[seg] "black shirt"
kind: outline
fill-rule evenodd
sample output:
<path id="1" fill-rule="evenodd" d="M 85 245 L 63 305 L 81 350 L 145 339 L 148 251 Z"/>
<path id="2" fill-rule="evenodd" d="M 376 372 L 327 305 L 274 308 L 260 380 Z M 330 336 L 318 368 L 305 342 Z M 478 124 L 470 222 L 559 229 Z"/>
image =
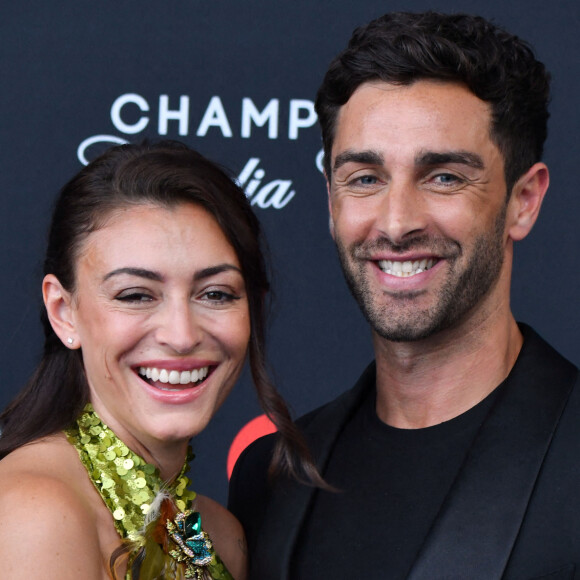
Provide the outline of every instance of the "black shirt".
<path id="1" fill-rule="evenodd" d="M 406 577 L 477 432 L 491 407 L 499 389 L 467 412 L 449 421 L 424 429 L 399 429 L 386 425 L 377 417 L 375 409 L 376 391 L 372 390 L 345 426 L 336 443 L 324 476 L 330 484 L 343 491 L 336 493 L 317 490 L 295 552 L 291 576 L 292 580 L 330 578 L 401 579 Z"/>

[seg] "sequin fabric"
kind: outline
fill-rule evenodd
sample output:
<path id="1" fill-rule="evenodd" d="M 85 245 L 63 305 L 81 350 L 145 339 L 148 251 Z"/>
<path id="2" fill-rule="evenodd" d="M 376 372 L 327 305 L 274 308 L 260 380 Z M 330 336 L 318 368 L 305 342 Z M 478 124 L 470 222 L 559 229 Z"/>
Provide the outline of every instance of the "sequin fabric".
<path id="1" fill-rule="evenodd" d="M 81 460 L 94 484 L 113 515 L 115 526 L 121 537 L 135 540 L 135 533 L 143 526 L 144 518 L 153 500 L 162 487 L 171 493 L 179 510 L 184 511 L 189 508 L 196 496 L 195 492 L 190 491 L 186 488 L 190 482 L 185 474 L 189 468 L 189 462 L 192 458 L 191 450 L 188 451 L 188 458 L 177 478 L 167 486 L 163 484 L 158 469 L 130 450 L 99 418 L 89 403 L 74 426 L 65 431 L 68 441 L 77 448 Z"/>
<path id="2" fill-rule="evenodd" d="M 191 513 L 192 504 L 196 497 L 196 493 L 187 489 L 190 481 L 186 474 L 193 456 L 190 447 L 183 468 L 174 481 L 167 483 L 162 481 L 158 469 L 130 450 L 98 416 L 88 403 L 74 425 L 64 431 L 69 442 L 77 449 L 81 461 L 86 469 L 91 480 L 113 516 L 115 527 L 122 538 L 139 543 L 142 539 L 141 533 L 144 526 L 145 517 L 154 499 L 160 491 L 166 491 L 170 493 L 176 506 L 180 512 Z M 234 580 L 215 552 L 211 549 L 211 560 L 203 574 L 190 575 L 186 573 L 185 578 L 200 578 L 205 577 L 218 580 Z"/>

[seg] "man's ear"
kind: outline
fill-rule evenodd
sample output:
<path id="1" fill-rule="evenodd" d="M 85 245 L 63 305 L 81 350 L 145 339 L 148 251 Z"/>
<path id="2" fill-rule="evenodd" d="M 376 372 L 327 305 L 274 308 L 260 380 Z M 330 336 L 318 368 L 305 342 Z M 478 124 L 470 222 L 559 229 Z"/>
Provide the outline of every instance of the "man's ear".
<path id="1" fill-rule="evenodd" d="M 326 171 L 323 171 L 326 183 L 328 201 L 329 219 L 329 230 L 331 235 L 334 240 L 335 238 L 334 223 L 332 207 L 331 198 L 331 186 L 330 181 L 327 175 Z"/>
<path id="2" fill-rule="evenodd" d="M 549 172 L 547 166 L 543 163 L 536 163 L 519 179 L 513 187 L 508 206 L 508 234 L 511 239 L 515 241 L 519 241 L 527 236 L 531 230 L 538 216 L 544 197 L 549 185 Z"/>
<path id="3" fill-rule="evenodd" d="M 44 302 L 50 323 L 53 329 L 56 334 L 67 348 L 75 349 L 81 346 L 75 326 L 73 296 L 66 290 L 65 290 L 59 280 L 53 274 L 49 274 L 44 277 L 42 285 L 42 290 Z"/>

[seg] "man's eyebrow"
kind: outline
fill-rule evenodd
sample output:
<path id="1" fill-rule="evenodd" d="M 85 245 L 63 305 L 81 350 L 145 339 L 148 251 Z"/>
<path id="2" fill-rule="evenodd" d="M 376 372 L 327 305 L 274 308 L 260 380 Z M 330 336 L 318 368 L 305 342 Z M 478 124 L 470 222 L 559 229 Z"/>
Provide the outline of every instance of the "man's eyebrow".
<path id="1" fill-rule="evenodd" d="M 356 163 L 376 165 L 383 165 L 384 161 L 383 156 L 378 152 L 371 150 L 358 151 L 346 150 L 336 156 L 333 168 L 333 173 L 342 166 L 348 163 Z"/>
<path id="2" fill-rule="evenodd" d="M 485 166 L 482 158 L 478 155 L 474 153 L 466 151 L 431 152 L 430 151 L 418 155 L 415 159 L 415 164 L 418 166 L 431 166 L 454 163 L 468 166 L 477 169 L 483 169 Z"/>
<path id="3" fill-rule="evenodd" d="M 241 269 L 235 265 L 227 263 L 223 263 L 215 266 L 208 267 L 198 271 L 194 275 L 194 281 L 196 281 L 216 275 L 226 271 L 235 271 L 242 274 Z"/>
<path id="4" fill-rule="evenodd" d="M 145 269 L 141 268 L 129 267 L 122 267 L 114 270 L 108 273 L 104 276 L 103 281 L 105 281 L 114 276 L 126 274 L 143 278 L 150 280 L 157 281 L 162 281 L 163 277 L 159 273 Z"/>

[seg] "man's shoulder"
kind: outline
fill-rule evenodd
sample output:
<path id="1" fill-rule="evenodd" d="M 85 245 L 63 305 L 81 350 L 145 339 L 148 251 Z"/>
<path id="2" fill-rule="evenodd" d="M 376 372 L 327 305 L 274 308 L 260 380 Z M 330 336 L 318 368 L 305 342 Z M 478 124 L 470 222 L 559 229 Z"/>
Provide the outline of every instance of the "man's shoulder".
<path id="1" fill-rule="evenodd" d="M 325 428 L 349 411 L 360 399 L 368 389 L 374 387 L 375 381 L 375 365 L 373 361 L 366 369 L 353 387 L 339 395 L 334 399 L 318 407 L 299 418 L 296 422 L 301 431 L 309 438 L 311 431 Z M 232 477 L 231 489 L 248 478 L 251 473 L 254 478 L 257 474 L 264 483 L 263 488 L 267 488 L 267 474 L 278 436 L 276 432 L 259 438 L 249 445 L 240 455 L 236 463 Z"/>
<path id="2" fill-rule="evenodd" d="M 306 434 L 314 428 L 323 427 L 332 422 L 339 416 L 351 409 L 370 388 L 374 388 L 375 382 L 375 363 L 371 362 L 366 368 L 354 386 L 339 395 L 330 401 L 308 412 L 296 420 L 297 425 Z M 249 445 L 241 454 L 236 463 L 236 471 L 248 469 L 266 471 L 271 460 L 278 435 L 274 433 L 259 438 Z"/>
<path id="3" fill-rule="evenodd" d="M 268 474 L 269 468 L 279 436 L 275 433 L 257 439 L 242 452 L 235 465 L 230 481 L 228 503 L 228 508 L 239 520 L 245 529 L 250 553 L 254 551 L 256 538 L 265 517 L 272 491 L 280 481 L 279 477 L 272 481 Z M 357 405 L 366 392 L 375 385 L 375 366 L 373 362 L 367 368 L 353 387 L 329 402 L 311 411 L 297 420 L 297 424 L 305 436 L 316 461 L 317 461 L 317 450 L 331 440 L 340 427 L 341 423 Z"/>
<path id="4" fill-rule="evenodd" d="M 373 360 L 365 369 L 353 387 L 342 393 L 330 401 L 320 406 L 300 417 L 297 421 L 298 425 L 307 435 L 309 431 L 332 424 L 343 421 L 345 414 L 349 414 L 352 410 L 357 407 L 361 400 L 369 390 L 375 388 L 376 380 L 376 365 Z"/>
<path id="5" fill-rule="evenodd" d="M 523 346 L 519 356 L 512 370 L 512 374 L 519 374 L 526 370 L 533 373 L 540 369 L 542 370 L 542 376 L 547 375 L 553 375 L 557 376 L 561 374 L 567 375 L 578 373 L 578 368 L 570 361 L 562 355 L 533 329 L 529 326 L 520 322 L 518 324 L 524 338 Z"/>

